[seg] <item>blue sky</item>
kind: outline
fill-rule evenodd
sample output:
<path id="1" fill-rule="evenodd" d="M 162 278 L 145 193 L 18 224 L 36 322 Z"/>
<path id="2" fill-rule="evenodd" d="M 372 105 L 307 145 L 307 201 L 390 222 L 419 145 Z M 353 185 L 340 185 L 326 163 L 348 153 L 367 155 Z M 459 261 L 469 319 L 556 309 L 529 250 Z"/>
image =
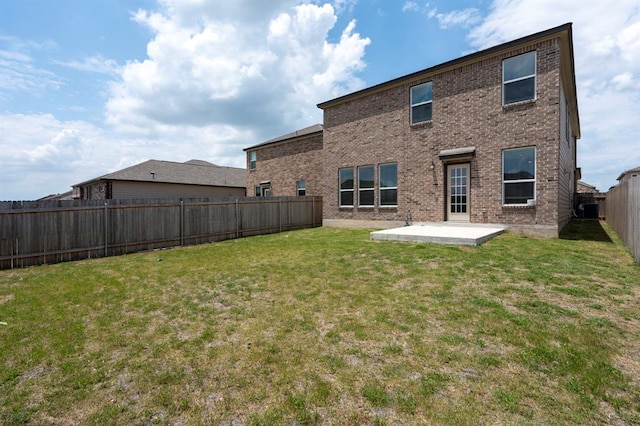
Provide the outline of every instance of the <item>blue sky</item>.
<path id="1" fill-rule="evenodd" d="M 578 143 L 578 161 L 585 181 L 607 191 L 622 171 L 640 165 L 640 4 L 637 0 L 620 0 L 613 3 L 587 0 L 508 0 L 453 1 L 359 0 L 308 1 L 288 0 L 56 0 L 1 0 L 0 5 L 0 200 L 34 199 L 69 190 L 73 184 L 150 159 L 185 161 L 195 158 L 230 166 L 245 167 L 244 148 L 323 120 L 318 103 L 494 45 L 572 21 L 582 138 Z"/>

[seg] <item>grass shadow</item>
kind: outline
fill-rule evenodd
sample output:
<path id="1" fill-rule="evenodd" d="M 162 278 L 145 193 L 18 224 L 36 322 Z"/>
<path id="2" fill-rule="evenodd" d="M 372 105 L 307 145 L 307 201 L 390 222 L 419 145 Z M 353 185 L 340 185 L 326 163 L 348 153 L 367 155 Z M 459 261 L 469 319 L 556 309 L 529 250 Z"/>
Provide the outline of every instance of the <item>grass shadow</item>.
<path id="1" fill-rule="evenodd" d="M 560 233 L 560 239 L 571 240 L 575 240 L 594 241 L 612 243 L 614 243 L 599 220 L 589 219 L 572 219 Z"/>

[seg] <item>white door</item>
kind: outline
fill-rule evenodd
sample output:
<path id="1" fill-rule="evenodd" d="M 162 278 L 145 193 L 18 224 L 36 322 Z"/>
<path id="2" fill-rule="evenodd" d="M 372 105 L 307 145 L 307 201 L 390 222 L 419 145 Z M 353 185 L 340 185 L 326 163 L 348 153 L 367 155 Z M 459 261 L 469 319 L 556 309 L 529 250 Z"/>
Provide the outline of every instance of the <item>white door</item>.
<path id="1" fill-rule="evenodd" d="M 468 222 L 470 220 L 469 209 L 469 182 L 470 168 L 469 164 L 461 164 L 457 165 L 449 165 L 447 175 L 447 221 L 464 221 Z"/>

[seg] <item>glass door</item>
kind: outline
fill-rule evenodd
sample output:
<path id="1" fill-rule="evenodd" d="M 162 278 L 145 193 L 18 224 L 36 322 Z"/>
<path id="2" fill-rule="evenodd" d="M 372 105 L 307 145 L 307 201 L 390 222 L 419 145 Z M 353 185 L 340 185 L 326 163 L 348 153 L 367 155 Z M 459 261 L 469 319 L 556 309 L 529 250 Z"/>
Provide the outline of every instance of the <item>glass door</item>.
<path id="1" fill-rule="evenodd" d="M 462 164 L 458 165 L 449 165 L 447 169 L 447 221 L 464 221 L 468 222 L 470 220 L 469 209 L 469 178 L 470 164 Z"/>

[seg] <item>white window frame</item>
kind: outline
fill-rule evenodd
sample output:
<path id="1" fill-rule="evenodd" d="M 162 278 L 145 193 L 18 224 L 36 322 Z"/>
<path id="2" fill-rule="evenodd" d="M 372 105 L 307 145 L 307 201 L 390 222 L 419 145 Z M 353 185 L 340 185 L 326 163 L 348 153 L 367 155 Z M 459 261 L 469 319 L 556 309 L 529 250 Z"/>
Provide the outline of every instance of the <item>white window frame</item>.
<path id="1" fill-rule="evenodd" d="M 296 182 L 296 192 L 297 196 L 305 196 L 306 194 L 306 184 L 305 180 L 300 180 Z M 302 194 L 300 194 L 301 191 L 305 192 Z"/>
<path id="2" fill-rule="evenodd" d="M 378 184 L 379 188 L 378 193 L 378 199 L 379 207 L 384 208 L 396 208 L 398 201 L 398 189 L 397 185 L 398 181 L 398 162 L 392 162 L 388 163 L 379 164 L 378 169 Z M 396 176 L 395 180 L 396 186 L 392 186 L 388 187 L 382 185 L 382 178 L 383 174 L 382 171 L 382 167 L 394 165 L 396 169 Z M 383 200 L 382 192 L 386 190 L 396 190 L 396 204 L 382 204 Z"/>
<path id="3" fill-rule="evenodd" d="M 256 170 L 257 160 L 257 152 L 255 151 L 251 151 L 249 154 L 250 159 L 249 163 L 250 167 L 249 166 L 250 170 Z"/>
<path id="4" fill-rule="evenodd" d="M 354 206 L 354 199 L 355 175 L 353 167 L 346 167 L 338 169 L 338 178 L 339 198 L 338 203 L 340 208 L 349 208 Z M 341 172 L 344 170 L 350 170 L 352 178 L 352 188 L 348 189 L 343 189 L 341 186 Z M 342 203 L 342 194 L 348 192 L 352 192 L 352 204 L 348 205 Z"/>
<path id="5" fill-rule="evenodd" d="M 375 165 L 367 165 L 363 166 L 358 166 L 358 207 L 372 208 L 375 207 Z M 366 169 L 370 169 L 372 176 L 372 186 L 364 188 L 361 185 L 361 171 Z M 361 194 L 364 192 L 370 192 L 372 197 L 371 204 L 362 204 L 362 198 Z"/>
<path id="6" fill-rule="evenodd" d="M 525 102 L 531 102 L 536 100 L 537 96 L 537 51 L 533 51 L 518 55 L 502 60 L 502 105 L 504 106 L 517 104 Z M 534 59 L 534 67 L 533 74 L 523 75 L 509 80 L 505 80 L 505 69 L 509 62 L 528 55 L 533 55 Z M 533 78 L 533 98 L 521 100 L 506 103 L 506 86 L 511 83 L 514 83 Z"/>
<path id="7" fill-rule="evenodd" d="M 410 88 L 410 104 L 411 125 L 415 125 L 418 124 L 431 122 L 433 118 L 433 81 L 428 82 L 417 85 Z M 418 102 L 414 103 L 413 96 L 414 98 L 414 89 L 421 87 L 427 85 L 431 85 L 431 98 L 426 101 Z M 420 121 L 414 121 L 414 108 L 425 105 L 431 104 L 431 115 L 428 119 Z"/>
<path id="8" fill-rule="evenodd" d="M 502 201 L 503 206 L 526 206 L 530 204 L 526 203 L 506 203 L 505 197 L 506 195 L 506 185 L 524 183 L 533 183 L 533 198 L 528 199 L 535 205 L 536 201 L 537 185 L 537 150 L 535 146 L 529 146 L 525 147 L 521 147 L 502 150 Z M 529 150 L 533 149 L 534 167 L 534 177 L 531 179 L 520 179 L 506 180 L 504 179 L 505 171 L 505 153 L 520 150 Z"/>

